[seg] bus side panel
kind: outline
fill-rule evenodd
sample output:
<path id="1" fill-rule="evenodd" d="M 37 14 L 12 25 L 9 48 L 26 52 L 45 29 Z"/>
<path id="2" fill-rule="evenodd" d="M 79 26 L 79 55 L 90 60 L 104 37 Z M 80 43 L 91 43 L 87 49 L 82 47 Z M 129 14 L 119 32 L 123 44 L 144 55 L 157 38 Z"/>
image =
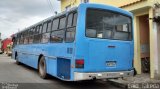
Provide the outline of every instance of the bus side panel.
<path id="1" fill-rule="evenodd" d="M 74 52 L 74 43 L 50 43 L 48 44 L 47 45 L 45 49 L 44 47 L 46 53 L 44 54 L 48 57 L 45 57 L 47 65 L 47 73 L 54 76 L 59 78 L 63 79 L 65 78 L 62 78 L 61 74 L 64 75 L 67 80 L 70 79 L 74 78 L 73 77 L 72 73 L 70 73 L 74 71 L 71 68 L 71 64 L 75 63 L 74 62 L 73 58 Z M 65 72 L 65 75 L 63 71 L 67 71 L 62 68 L 63 66 L 61 65 L 65 65 L 62 63 L 66 63 L 67 64 L 65 68 L 67 67 L 69 69 L 66 69 L 70 71 L 69 72 Z M 69 62 L 67 61 L 64 60 L 69 60 Z"/>
<path id="2" fill-rule="evenodd" d="M 24 47 L 21 45 L 17 48 L 19 49 L 18 54 L 18 60 L 23 63 L 25 64 L 26 62 L 26 60 L 24 56 L 23 55 L 23 51 Z"/>
<path id="3" fill-rule="evenodd" d="M 47 58 L 46 61 L 47 69 L 47 73 L 53 76 L 56 76 L 57 74 L 57 60 L 52 58 Z"/>

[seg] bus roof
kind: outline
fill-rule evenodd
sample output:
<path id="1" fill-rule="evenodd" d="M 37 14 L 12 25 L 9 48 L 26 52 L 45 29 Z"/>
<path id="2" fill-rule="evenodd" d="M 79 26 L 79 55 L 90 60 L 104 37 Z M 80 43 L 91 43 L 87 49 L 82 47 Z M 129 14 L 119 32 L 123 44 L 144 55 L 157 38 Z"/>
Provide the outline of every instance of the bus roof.
<path id="1" fill-rule="evenodd" d="M 45 19 L 41 21 L 26 28 L 21 31 L 16 33 L 15 35 L 29 29 L 35 26 L 43 23 L 51 19 L 52 19 L 56 18 L 65 14 L 73 11 L 79 9 L 77 8 L 81 9 L 85 7 L 86 8 L 94 8 L 99 9 L 97 8 L 102 9 L 104 9 L 113 11 L 121 13 L 132 17 L 133 19 L 133 16 L 131 12 L 124 10 L 120 8 L 108 5 L 104 4 L 89 3 L 81 3 L 78 7 L 74 7 L 67 11 L 62 11 L 64 12 L 58 13 L 58 14 Z"/>
<path id="2" fill-rule="evenodd" d="M 80 7 L 87 8 L 92 8 L 99 9 L 97 8 L 102 9 L 104 9 L 113 11 L 127 15 L 132 17 L 133 19 L 133 14 L 132 13 L 121 8 L 120 8 L 113 6 L 105 4 L 89 3 L 83 3 L 79 5 L 80 10 L 82 8 Z"/>

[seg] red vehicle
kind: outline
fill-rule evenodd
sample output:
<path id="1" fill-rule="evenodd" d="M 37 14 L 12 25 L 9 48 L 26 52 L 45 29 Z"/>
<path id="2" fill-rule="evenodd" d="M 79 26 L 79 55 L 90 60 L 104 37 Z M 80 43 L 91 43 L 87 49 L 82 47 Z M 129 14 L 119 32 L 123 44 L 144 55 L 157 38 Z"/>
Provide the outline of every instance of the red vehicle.
<path id="1" fill-rule="evenodd" d="M 12 44 L 12 38 L 7 38 L 3 40 L 2 39 L 2 43 L 1 41 L 2 45 L 1 48 L 2 52 L 8 52 L 7 45 Z"/>
<path id="2" fill-rule="evenodd" d="M 2 46 L 1 43 L 1 37 L 0 40 L 0 55 L 2 53 L 1 46 Z"/>

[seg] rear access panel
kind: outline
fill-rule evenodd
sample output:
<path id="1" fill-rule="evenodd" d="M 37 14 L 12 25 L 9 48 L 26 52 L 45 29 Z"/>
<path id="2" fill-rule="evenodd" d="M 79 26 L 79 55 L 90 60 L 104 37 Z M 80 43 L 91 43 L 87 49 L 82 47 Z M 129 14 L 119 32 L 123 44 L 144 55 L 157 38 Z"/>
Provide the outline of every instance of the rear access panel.
<path id="1" fill-rule="evenodd" d="M 59 78 L 66 79 L 70 79 L 70 73 L 71 69 L 70 64 L 71 66 L 71 61 L 69 59 L 61 58 L 57 58 L 57 75 Z"/>

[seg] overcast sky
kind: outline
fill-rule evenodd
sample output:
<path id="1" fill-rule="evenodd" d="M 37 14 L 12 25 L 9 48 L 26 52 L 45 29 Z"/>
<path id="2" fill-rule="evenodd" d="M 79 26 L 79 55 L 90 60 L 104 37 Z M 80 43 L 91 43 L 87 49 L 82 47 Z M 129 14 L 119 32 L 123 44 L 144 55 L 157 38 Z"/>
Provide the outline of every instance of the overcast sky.
<path id="1" fill-rule="evenodd" d="M 44 19 L 53 15 L 54 15 L 55 10 L 56 11 L 60 12 L 60 2 L 57 1 L 59 0 L 0 0 L 0 33 L 2 33 L 2 39 L 6 38 L 15 33 L 18 32 L 18 29 L 21 30 L 26 27 L 27 27 Z"/>

